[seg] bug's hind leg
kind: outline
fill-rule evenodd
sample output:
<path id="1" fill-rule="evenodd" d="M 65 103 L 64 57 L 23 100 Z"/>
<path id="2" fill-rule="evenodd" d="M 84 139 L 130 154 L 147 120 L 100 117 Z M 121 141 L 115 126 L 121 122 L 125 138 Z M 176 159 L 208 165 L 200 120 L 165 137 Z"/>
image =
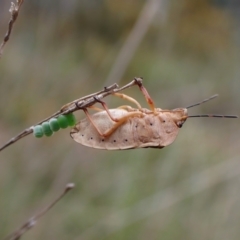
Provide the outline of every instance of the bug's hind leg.
<path id="1" fill-rule="evenodd" d="M 136 83 L 139 87 L 140 90 L 143 94 L 150 108 L 154 113 L 156 112 L 155 105 L 153 100 L 146 89 L 143 85 L 142 82 L 142 78 L 134 78 L 134 79 Z"/>
<path id="2" fill-rule="evenodd" d="M 131 117 L 140 116 L 140 117 L 144 114 L 140 112 L 130 112 L 128 113 L 124 116 L 118 119 L 118 122 L 115 122 L 112 127 L 107 130 L 107 131 L 103 133 L 99 130 L 98 126 L 97 126 L 89 113 L 87 109 L 83 109 L 84 112 L 89 120 L 100 136 L 104 137 L 108 137 L 109 136 L 119 127 L 126 121 Z"/>
<path id="3" fill-rule="evenodd" d="M 102 136 L 104 137 L 108 137 L 109 136 L 123 124 L 130 118 L 133 117 L 140 117 L 144 114 L 140 112 L 128 112 L 127 115 L 124 116 L 118 119 L 118 122 L 115 122 L 114 125 L 105 132 L 104 132 Z"/>

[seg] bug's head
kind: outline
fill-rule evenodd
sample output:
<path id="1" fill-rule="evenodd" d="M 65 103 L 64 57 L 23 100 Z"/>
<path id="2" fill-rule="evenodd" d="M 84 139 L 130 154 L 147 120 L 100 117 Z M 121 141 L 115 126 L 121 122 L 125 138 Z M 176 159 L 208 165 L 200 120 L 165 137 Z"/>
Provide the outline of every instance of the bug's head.
<path id="1" fill-rule="evenodd" d="M 176 125 L 180 128 L 181 128 L 183 124 L 184 124 L 188 117 L 188 113 L 186 108 L 176 108 L 178 109 L 173 109 L 171 113 L 172 115 L 172 117 Z"/>
<path id="2" fill-rule="evenodd" d="M 230 118 L 236 118 L 239 116 L 231 115 L 222 115 L 210 114 L 194 115 L 188 116 L 187 110 L 190 108 L 200 105 L 213 99 L 217 97 L 218 95 L 216 94 L 212 96 L 211 97 L 204 100 L 200 102 L 196 103 L 184 108 L 179 108 L 172 110 L 172 113 L 174 117 L 174 121 L 179 128 L 181 128 L 184 123 L 185 122 L 187 118 L 198 117 L 207 117 Z"/>

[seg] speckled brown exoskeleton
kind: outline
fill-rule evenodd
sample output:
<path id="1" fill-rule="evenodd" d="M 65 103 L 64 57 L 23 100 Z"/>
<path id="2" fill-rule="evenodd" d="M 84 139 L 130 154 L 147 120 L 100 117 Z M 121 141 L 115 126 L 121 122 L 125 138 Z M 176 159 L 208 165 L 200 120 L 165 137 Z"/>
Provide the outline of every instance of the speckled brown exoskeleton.
<path id="1" fill-rule="evenodd" d="M 180 129 L 186 120 L 191 117 L 216 117 L 235 118 L 238 116 L 226 115 L 214 115 L 212 114 L 188 116 L 188 111 L 186 109 L 199 105 L 216 97 L 218 95 L 215 95 L 203 101 L 184 108 L 179 108 L 171 110 L 164 110 L 160 108 L 156 108 L 154 103 L 141 81 L 136 80 L 138 85 L 148 104 L 150 109 L 142 108 L 140 104 L 134 99 L 122 93 L 113 93 L 113 95 L 123 98 L 135 104 L 137 108 L 124 105 L 114 109 L 108 109 L 106 105 L 103 101 L 97 99 L 103 106 L 104 110 L 95 109 L 99 111 L 91 116 L 86 108 L 84 111 L 87 117 L 78 123 L 71 131 L 70 136 L 77 142 L 86 146 L 99 149 L 114 150 L 141 148 L 162 148 L 171 144 L 176 138 Z"/>

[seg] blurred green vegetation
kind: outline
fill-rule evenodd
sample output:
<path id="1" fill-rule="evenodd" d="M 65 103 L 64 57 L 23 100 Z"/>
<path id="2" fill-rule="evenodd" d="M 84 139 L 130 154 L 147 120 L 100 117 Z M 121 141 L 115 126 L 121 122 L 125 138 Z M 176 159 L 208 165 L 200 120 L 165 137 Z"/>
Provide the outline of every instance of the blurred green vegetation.
<path id="1" fill-rule="evenodd" d="M 160 239 L 164 240 L 181 239 L 188 240 L 239 239 L 240 209 L 239 120 L 219 119 L 188 119 L 176 140 L 171 146 L 161 150 L 153 149 L 140 149 L 124 151 L 101 151 L 84 147 L 75 143 L 69 136 L 69 130 L 64 130 L 49 138 L 36 139 L 31 136 L 25 138 L 1 152 L 0 163 L 0 239 L 17 228 L 57 196 L 68 182 L 75 182 L 77 187 L 66 196 L 25 235 L 22 239 L 141 239 Z M 0 139 L 1 145 L 21 131 L 50 115 L 64 104 L 77 98 L 102 89 L 117 58 L 126 42 L 148 1 L 87 0 L 77 1 L 36 1 L 25 1 L 8 43 L 0 60 L 0 112 Z M 240 99 L 239 95 L 240 81 L 239 21 L 234 1 L 202 1 L 180 0 L 178 1 L 162 1 L 158 11 L 139 45 L 121 79 L 111 79 L 111 83 L 125 84 L 136 76 L 142 76 L 146 87 L 158 106 L 167 109 L 186 106 L 216 93 L 220 94 L 220 98 L 195 109 L 191 109 L 191 113 L 200 113 L 239 114 Z M 2 1 L 0 8 L 0 36 L 4 36 L 9 18 L 9 1 Z M 143 97 L 136 87 L 125 92 L 146 106 Z M 111 109 L 126 102 L 108 96 L 106 101 Z M 84 118 L 84 114 L 78 113 L 78 119 Z"/>

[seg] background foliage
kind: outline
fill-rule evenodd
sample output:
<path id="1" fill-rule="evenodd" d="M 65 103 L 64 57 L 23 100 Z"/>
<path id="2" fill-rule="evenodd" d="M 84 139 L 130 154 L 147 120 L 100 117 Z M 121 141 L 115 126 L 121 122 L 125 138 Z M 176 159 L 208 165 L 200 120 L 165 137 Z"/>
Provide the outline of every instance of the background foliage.
<path id="1" fill-rule="evenodd" d="M 36 139 L 30 136 L 20 141 L 0 153 L 0 239 L 11 232 L 37 211 L 51 201 L 64 187 L 67 182 L 76 182 L 76 188 L 68 195 L 39 222 L 36 227 L 25 235 L 24 239 L 152 239 L 170 240 L 175 239 L 195 240 L 206 239 L 240 239 L 240 207 L 239 120 L 219 119 L 188 119 L 174 144 L 162 150 L 152 149 L 142 149 L 123 151 L 101 151 L 84 147 L 75 143 L 69 136 L 68 130 L 61 131 L 50 138 Z M 50 115 L 66 103 L 77 98 L 99 90 L 104 86 L 116 82 L 120 85 L 127 83 L 135 76 L 142 76 L 146 87 L 158 106 L 167 109 L 186 106 L 216 93 L 220 93 L 220 98 L 207 104 L 191 110 L 191 113 L 212 113 L 239 114 L 240 99 L 239 94 L 240 59 L 239 38 L 239 5 L 237 1 L 184 0 L 174 1 L 162 1 L 147 31 L 144 35 L 126 68 L 116 76 L 110 74 L 114 67 L 121 68 L 115 62 L 146 5 L 152 1 L 123 0 L 39 1 L 25 1 L 9 42 L 0 61 L 0 112 L 0 140 L 2 144 L 19 132 Z M 0 34 L 4 36 L 9 18 L 9 1 L 1 1 L 0 12 Z M 142 96 L 136 87 L 125 92 L 146 105 Z M 109 96 L 106 100 L 111 109 L 126 102 Z M 78 113 L 78 119 L 84 118 L 83 113 Z"/>

